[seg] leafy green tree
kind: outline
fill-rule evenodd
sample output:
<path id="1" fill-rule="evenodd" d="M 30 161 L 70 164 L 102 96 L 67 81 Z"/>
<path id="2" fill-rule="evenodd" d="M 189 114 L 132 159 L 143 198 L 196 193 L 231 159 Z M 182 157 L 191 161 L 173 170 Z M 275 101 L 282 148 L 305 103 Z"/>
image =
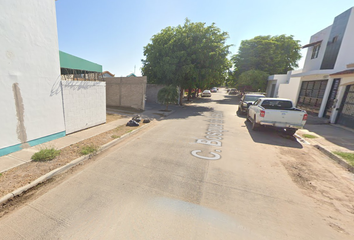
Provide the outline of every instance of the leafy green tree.
<path id="1" fill-rule="evenodd" d="M 269 75 L 278 74 L 284 74 L 298 66 L 297 62 L 301 57 L 300 51 L 301 49 L 300 41 L 294 40 L 293 36 L 279 35 L 281 36 L 257 36 L 252 39 L 242 41 L 237 54 L 232 57 L 232 60 L 235 66 L 236 78 L 245 72 L 253 69 L 262 71 L 268 73 Z"/>
<path id="2" fill-rule="evenodd" d="M 231 67 L 231 63 L 227 58 L 230 45 L 226 45 L 227 33 L 222 31 L 213 24 L 209 26 L 199 22 L 193 23 L 190 20 L 186 19 L 185 23 L 176 27 L 168 27 L 161 30 L 161 32 L 153 36 L 150 43 L 144 47 L 144 53 L 145 59 L 142 60 L 143 65 L 142 70 L 143 75 L 148 77 L 148 83 L 154 83 L 178 86 L 180 89 L 180 105 L 183 97 L 183 89 L 189 89 L 198 88 L 203 89 L 220 84 L 225 81 L 227 70 Z"/>
<path id="3" fill-rule="evenodd" d="M 168 105 L 170 104 L 177 103 L 178 101 L 178 95 L 177 88 L 174 86 L 167 86 L 169 87 L 165 87 L 159 90 L 157 98 L 158 98 L 158 102 L 159 102 L 166 105 L 166 110 L 168 110 Z"/>
<path id="4" fill-rule="evenodd" d="M 249 91 L 264 91 L 266 90 L 268 75 L 269 77 L 268 73 L 258 70 L 250 70 L 241 74 L 237 82 L 237 88 L 244 91 L 246 90 Z"/>

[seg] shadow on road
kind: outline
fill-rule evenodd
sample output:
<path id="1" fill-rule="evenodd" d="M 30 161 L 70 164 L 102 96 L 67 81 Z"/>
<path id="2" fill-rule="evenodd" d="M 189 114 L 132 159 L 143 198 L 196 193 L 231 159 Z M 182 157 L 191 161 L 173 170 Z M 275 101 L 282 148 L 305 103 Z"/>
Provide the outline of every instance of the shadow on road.
<path id="1" fill-rule="evenodd" d="M 240 99 L 240 97 L 235 95 L 224 95 L 224 99 L 220 100 L 212 100 L 212 101 L 217 103 L 218 104 L 224 104 L 235 105 L 237 104 L 238 106 Z"/>
<path id="2" fill-rule="evenodd" d="M 259 143 L 278 146 L 294 148 L 298 148 L 300 149 L 304 147 L 297 141 L 297 139 L 293 136 L 288 136 L 277 130 L 276 129 L 261 127 L 256 131 L 252 130 L 252 125 L 249 121 L 245 121 L 246 128 L 247 128 L 253 141 Z"/>
<path id="3" fill-rule="evenodd" d="M 201 116 L 202 115 L 206 112 L 209 112 L 214 110 L 213 108 L 200 106 L 196 105 L 185 105 L 183 106 L 174 106 L 173 109 L 175 112 L 167 116 L 166 119 L 170 120 L 173 119 L 185 119 L 189 117 L 197 116 Z M 164 120 L 164 118 L 157 119 L 158 121 L 160 120 Z M 156 115 L 156 111 L 154 114 Z"/>

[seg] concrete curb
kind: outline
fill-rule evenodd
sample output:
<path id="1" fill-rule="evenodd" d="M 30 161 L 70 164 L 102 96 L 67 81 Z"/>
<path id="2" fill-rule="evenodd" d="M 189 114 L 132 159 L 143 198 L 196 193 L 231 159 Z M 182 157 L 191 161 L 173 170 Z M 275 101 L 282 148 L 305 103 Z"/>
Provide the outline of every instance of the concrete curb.
<path id="1" fill-rule="evenodd" d="M 320 151 L 333 160 L 350 172 L 354 173 L 354 167 L 347 163 L 344 159 L 337 155 L 332 152 L 324 147 L 318 144 L 314 144 L 314 145 L 308 142 L 303 138 L 299 135 L 295 134 L 294 136 L 299 139 L 302 143 L 305 143 L 312 146 Z"/>
<path id="2" fill-rule="evenodd" d="M 344 159 L 339 156 L 336 155 L 324 147 L 320 145 L 316 144 L 317 145 L 313 145 L 314 147 L 336 162 L 347 170 L 353 173 L 354 173 L 354 167 L 347 163 Z"/>
<path id="3" fill-rule="evenodd" d="M 52 171 L 38 178 L 32 182 L 9 193 L 0 199 L 0 205 L 4 204 L 9 200 L 38 185 L 39 184 L 44 182 L 59 174 L 64 172 L 84 161 L 110 148 L 119 143 L 122 139 L 139 131 L 149 125 L 147 123 L 146 125 L 139 127 L 139 128 L 132 131 L 123 135 L 119 138 L 105 144 L 100 147 L 96 153 L 91 154 L 80 157 L 63 166 Z"/>

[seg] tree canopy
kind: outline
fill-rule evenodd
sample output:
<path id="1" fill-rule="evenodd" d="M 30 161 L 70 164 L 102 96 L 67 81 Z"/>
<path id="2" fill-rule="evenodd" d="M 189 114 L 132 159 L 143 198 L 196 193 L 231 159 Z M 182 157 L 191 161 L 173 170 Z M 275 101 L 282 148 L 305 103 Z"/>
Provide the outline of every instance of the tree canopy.
<path id="1" fill-rule="evenodd" d="M 142 60 L 143 65 L 142 70 L 143 75 L 148 77 L 148 82 L 162 84 L 178 86 L 182 89 L 199 88 L 203 89 L 208 88 L 214 85 L 218 85 L 224 81 L 228 70 L 231 66 L 231 62 L 227 58 L 230 45 L 226 45 L 226 40 L 229 34 L 221 31 L 214 23 L 208 27 L 204 23 L 198 22 L 194 23 L 187 19 L 185 23 L 176 27 L 167 27 L 152 37 L 151 42 L 144 47 L 144 53 L 145 59 Z"/>
<path id="2" fill-rule="evenodd" d="M 250 91 L 265 91 L 267 85 L 268 73 L 258 70 L 251 70 L 244 72 L 240 75 L 236 85 L 238 89 Z"/>
<path id="3" fill-rule="evenodd" d="M 268 73 L 269 75 L 278 74 L 284 74 L 298 66 L 297 62 L 301 57 L 300 50 L 301 48 L 300 41 L 294 40 L 293 36 L 280 35 L 278 36 L 257 36 L 252 39 L 242 41 L 237 54 L 232 57 L 232 60 L 235 66 L 236 76 L 239 76 L 243 73 L 250 70 L 259 70 Z"/>

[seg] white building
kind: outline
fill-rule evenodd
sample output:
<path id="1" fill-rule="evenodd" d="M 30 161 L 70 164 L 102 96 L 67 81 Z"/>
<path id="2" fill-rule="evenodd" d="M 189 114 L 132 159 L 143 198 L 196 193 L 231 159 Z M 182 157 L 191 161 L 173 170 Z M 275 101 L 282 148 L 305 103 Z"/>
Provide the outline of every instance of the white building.
<path id="1" fill-rule="evenodd" d="M 0 123 L 0 156 L 60 137 L 65 136 L 65 128 L 62 99 L 60 87 L 60 66 L 55 5 L 55 1 L 19 0 L 6 0 L 1 2 L 0 13 L 1 18 L 0 31 L 0 108 L 1 112 Z"/>
<path id="2" fill-rule="evenodd" d="M 16 151 L 62 137 L 70 133 L 101 124 L 106 122 L 106 83 L 102 81 L 102 66 L 78 57 L 59 51 L 57 30 L 55 0 L 40 1 L 34 0 L 5 0 L 1 2 L 0 13 L 1 18 L 0 31 L 0 108 L 1 112 L 0 119 L 0 156 L 6 155 Z"/>
<path id="3" fill-rule="evenodd" d="M 330 122 L 344 125 L 348 127 L 354 128 L 354 26 L 354 7 L 335 17 L 333 24 L 311 36 L 310 43 L 302 47 L 308 49 L 303 69 L 298 71 L 291 71 L 286 74 L 275 75 L 268 77 L 267 96 L 274 97 L 291 98 L 297 105 L 297 106 L 306 110 L 311 114 L 315 114 L 319 117 L 329 118 Z"/>

